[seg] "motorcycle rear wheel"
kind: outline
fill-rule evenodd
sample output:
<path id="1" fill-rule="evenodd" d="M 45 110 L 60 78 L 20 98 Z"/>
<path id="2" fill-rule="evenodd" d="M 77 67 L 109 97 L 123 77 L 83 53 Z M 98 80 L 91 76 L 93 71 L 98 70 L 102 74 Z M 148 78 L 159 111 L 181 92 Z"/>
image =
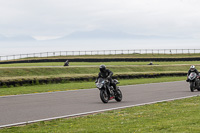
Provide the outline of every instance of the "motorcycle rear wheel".
<path id="1" fill-rule="evenodd" d="M 109 99 L 108 93 L 104 90 L 101 90 L 100 93 L 100 97 L 103 103 L 108 103 Z"/>

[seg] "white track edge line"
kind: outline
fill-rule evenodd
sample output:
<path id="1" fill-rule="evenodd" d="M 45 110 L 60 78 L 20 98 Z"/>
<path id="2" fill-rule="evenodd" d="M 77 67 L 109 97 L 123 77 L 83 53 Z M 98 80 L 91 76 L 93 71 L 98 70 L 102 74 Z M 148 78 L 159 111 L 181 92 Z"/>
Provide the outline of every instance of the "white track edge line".
<path id="1" fill-rule="evenodd" d="M 28 124 L 33 123 L 44 121 L 54 120 L 57 119 L 66 118 L 78 116 L 86 115 L 90 114 L 103 112 L 108 111 L 127 108 L 138 106 L 147 105 L 157 103 L 176 100 L 182 99 L 189 98 L 197 96 L 200 96 L 198 95 L 190 95 L 192 96 L 188 96 L 182 97 L 174 98 L 163 100 L 150 102 L 138 104 L 125 106 L 112 108 L 100 110 L 93 111 L 80 113 L 69 115 L 55 117 L 43 119 L 36 120 L 24 122 L 14 123 L 13 124 L 1 125 L 0 128 L 11 127 L 13 126 L 24 125 Z"/>

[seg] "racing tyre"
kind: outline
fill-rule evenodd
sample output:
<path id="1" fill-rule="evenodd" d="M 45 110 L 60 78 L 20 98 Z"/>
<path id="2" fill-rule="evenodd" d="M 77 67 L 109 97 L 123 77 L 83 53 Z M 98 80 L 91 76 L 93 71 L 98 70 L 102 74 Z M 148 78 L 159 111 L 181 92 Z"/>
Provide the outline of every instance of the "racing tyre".
<path id="1" fill-rule="evenodd" d="M 194 92 L 194 82 L 190 82 L 190 88 L 191 92 Z"/>
<path id="2" fill-rule="evenodd" d="M 104 90 L 101 90 L 100 93 L 100 97 L 103 103 L 108 103 L 109 99 L 108 93 Z"/>
<path id="3" fill-rule="evenodd" d="M 122 98 L 122 93 L 119 88 L 118 90 L 117 88 L 115 99 L 117 102 L 121 102 Z"/>

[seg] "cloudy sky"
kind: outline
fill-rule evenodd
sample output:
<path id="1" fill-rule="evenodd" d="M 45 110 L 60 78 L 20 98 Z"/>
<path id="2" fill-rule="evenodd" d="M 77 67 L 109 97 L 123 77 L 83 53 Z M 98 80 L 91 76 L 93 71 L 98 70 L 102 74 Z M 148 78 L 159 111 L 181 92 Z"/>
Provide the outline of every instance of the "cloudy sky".
<path id="1" fill-rule="evenodd" d="M 80 33 L 86 33 L 94 31 L 104 31 L 97 34 L 111 33 L 120 33 L 132 35 L 153 36 L 169 37 L 183 39 L 200 39 L 200 0 L 0 0 L 0 38 L 14 36 L 31 36 L 38 40 L 54 39 L 73 34 Z"/>
<path id="2" fill-rule="evenodd" d="M 0 34 L 5 36 L 26 35 L 34 36 L 38 39 L 53 38 L 65 36 L 74 32 L 99 30 L 123 32 L 140 35 L 157 35 L 166 36 L 185 37 L 200 38 L 200 0 L 0 0 Z"/>

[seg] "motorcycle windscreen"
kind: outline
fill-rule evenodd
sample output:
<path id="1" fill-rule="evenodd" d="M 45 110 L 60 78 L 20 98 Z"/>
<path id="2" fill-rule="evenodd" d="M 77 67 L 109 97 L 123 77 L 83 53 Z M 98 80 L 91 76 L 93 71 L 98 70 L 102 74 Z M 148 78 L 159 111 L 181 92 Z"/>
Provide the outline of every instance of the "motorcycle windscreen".
<path id="1" fill-rule="evenodd" d="M 194 80 L 196 78 L 197 74 L 193 72 L 191 73 L 190 74 L 188 78 L 191 80 Z"/>
<path id="2" fill-rule="evenodd" d="M 97 88 L 102 88 L 102 87 L 104 83 L 104 79 L 103 78 L 99 78 L 97 83 L 96 84 Z"/>

